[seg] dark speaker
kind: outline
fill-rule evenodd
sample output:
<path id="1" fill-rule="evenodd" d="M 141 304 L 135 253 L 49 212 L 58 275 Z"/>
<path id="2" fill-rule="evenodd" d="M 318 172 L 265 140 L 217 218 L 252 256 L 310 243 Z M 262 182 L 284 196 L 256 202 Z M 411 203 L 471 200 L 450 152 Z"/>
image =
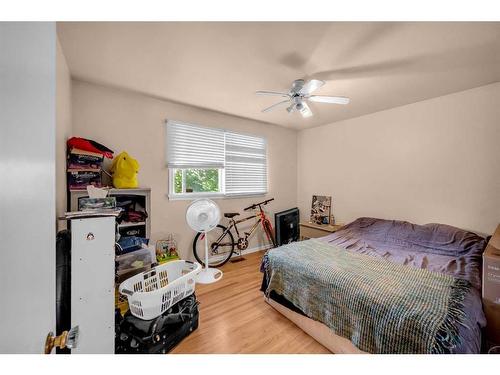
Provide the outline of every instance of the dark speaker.
<path id="1" fill-rule="evenodd" d="M 299 237 L 299 208 L 293 208 L 275 214 L 275 228 L 276 234 L 275 234 L 277 246 L 284 245 L 293 242 L 298 241 Z"/>

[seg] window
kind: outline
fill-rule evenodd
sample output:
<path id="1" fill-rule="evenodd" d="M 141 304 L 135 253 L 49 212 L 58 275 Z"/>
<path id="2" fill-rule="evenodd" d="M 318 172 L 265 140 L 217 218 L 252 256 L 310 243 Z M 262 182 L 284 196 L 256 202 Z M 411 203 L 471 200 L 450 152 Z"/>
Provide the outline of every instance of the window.
<path id="1" fill-rule="evenodd" d="M 207 128 L 174 121 L 167 121 L 167 163 L 169 170 L 169 198 L 174 199 L 188 199 L 206 196 L 217 197 L 261 195 L 267 193 L 267 169 L 266 140 L 262 138 L 213 128 Z"/>
<path id="2" fill-rule="evenodd" d="M 221 183 L 222 170 L 211 168 L 209 169 L 174 169 L 173 172 L 174 180 L 173 182 L 174 194 L 197 193 L 221 193 L 222 184 Z"/>
<path id="3" fill-rule="evenodd" d="M 262 138 L 230 132 L 225 132 L 225 189 L 226 195 L 243 195 L 262 194 L 267 192 L 267 170 L 266 141 Z"/>

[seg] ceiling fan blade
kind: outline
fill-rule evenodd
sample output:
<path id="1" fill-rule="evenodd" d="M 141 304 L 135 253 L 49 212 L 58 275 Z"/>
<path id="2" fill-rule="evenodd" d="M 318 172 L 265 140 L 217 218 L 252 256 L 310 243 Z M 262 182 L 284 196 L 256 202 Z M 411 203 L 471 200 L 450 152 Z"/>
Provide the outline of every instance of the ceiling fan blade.
<path id="1" fill-rule="evenodd" d="M 280 102 L 279 102 L 272 105 L 262 110 L 261 112 L 263 112 L 263 113 L 271 111 L 271 110 L 280 105 L 287 103 L 289 103 L 289 100 L 285 100 Z"/>
<path id="2" fill-rule="evenodd" d="M 407 71 L 417 65 L 418 61 L 418 57 L 413 57 L 411 58 L 394 59 L 390 61 L 385 61 L 341 68 L 318 72 L 315 72 L 313 76 L 318 77 L 324 80 L 338 80 L 342 79 L 370 77 L 384 75 L 396 74 Z"/>
<path id="3" fill-rule="evenodd" d="M 299 94 L 305 95 L 309 95 L 314 91 L 318 89 L 324 85 L 325 81 L 318 80 L 314 79 L 311 79 L 311 80 L 305 83 L 301 89 L 300 88 Z"/>
<path id="4" fill-rule="evenodd" d="M 308 103 L 302 102 L 301 105 L 300 112 L 303 118 L 307 118 L 313 116 L 313 114 L 311 110 L 307 104 Z"/>
<path id="5" fill-rule="evenodd" d="M 307 99 L 308 100 L 315 102 L 323 103 L 342 104 L 347 104 L 351 101 L 348 97 L 328 96 L 313 96 L 307 97 Z"/>
<path id="6" fill-rule="evenodd" d="M 289 98 L 288 97 L 290 96 L 286 93 L 284 93 L 272 91 L 264 91 L 260 90 L 255 92 L 256 95 L 273 96 L 280 96 Z"/>

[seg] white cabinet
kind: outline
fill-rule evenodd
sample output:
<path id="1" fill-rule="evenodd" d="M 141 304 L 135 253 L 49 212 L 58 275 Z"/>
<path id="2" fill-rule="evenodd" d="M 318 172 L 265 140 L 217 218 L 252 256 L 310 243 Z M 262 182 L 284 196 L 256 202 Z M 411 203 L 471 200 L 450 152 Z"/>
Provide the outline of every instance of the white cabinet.
<path id="1" fill-rule="evenodd" d="M 114 286 L 115 264 L 115 217 L 100 217 L 93 218 L 71 219 L 71 327 L 79 326 L 80 332 L 78 347 L 72 350 L 72 353 L 91 354 L 114 354 Z"/>

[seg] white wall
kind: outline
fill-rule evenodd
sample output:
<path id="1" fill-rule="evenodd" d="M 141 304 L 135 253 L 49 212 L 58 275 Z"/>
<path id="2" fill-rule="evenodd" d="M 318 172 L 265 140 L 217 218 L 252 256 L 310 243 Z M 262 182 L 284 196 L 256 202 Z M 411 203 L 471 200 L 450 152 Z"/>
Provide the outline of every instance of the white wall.
<path id="1" fill-rule="evenodd" d="M 139 177 L 140 186 L 152 187 L 152 237 L 154 241 L 163 238 L 169 233 L 173 233 L 178 241 L 182 258 L 192 258 L 191 246 L 194 233 L 185 223 L 185 211 L 190 201 L 169 201 L 167 197 L 168 177 L 165 159 L 165 119 L 173 119 L 208 126 L 230 129 L 267 137 L 268 145 L 269 194 L 265 197 L 258 197 L 239 199 L 221 199 L 217 201 L 223 212 L 240 211 L 249 204 L 270 197 L 276 197 L 275 201 L 268 206 L 270 214 L 296 206 L 297 191 L 296 186 L 297 167 L 296 160 L 296 131 L 277 126 L 244 119 L 215 112 L 160 100 L 134 93 L 78 81 L 72 81 L 72 101 L 73 131 L 74 135 L 96 140 L 117 152 L 126 151 L 138 160 L 141 166 Z M 257 236 L 250 243 L 250 247 L 261 246 L 264 242 L 263 236 Z"/>
<path id="2" fill-rule="evenodd" d="M 278 198 L 271 208 L 273 212 L 298 205 L 303 219 L 307 218 L 312 194 L 333 195 L 333 211 L 338 221 L 348 222 L 362 216 L 409 220 L 417 223 L 440 222 L 484 233 L 491 233 L 500 220 L 500 177 L 497 172 L 500 161 L 499 147 L 500 83 L 493 84 L 352 119 L 298 132 L 270 125 L 156 99 L 142 95 L 73 80 L 72 101 L 74 135 L 88 137 L 102 142 L 116 151 L 127 150 L 141 162 L 140 183 L 153 188 L 152 211 L 152 236 L 154 241 L 171 232 L 177 235 L 184 256 L 190 253 L 191 232 L 184 223 L 184 212 L 188 202 L 167 200 L 167 170 L 164 165 L 164 119 L 169 118 L 211 126 L 228 128 L 267 136 L 269 140 L 270 180 L 270 195 Z M 254 199 L 220 200 L 222 211 L 239 210 Z M 261 242 L 253 242 L 251 246 L 258 246 Z"/>
<path id="3" fill-rule="evenodd" d="M 72 134 L 71 116 L 71 78 L 67 63 L 60 44 L 57 39 L 56 64 L 56 215 L 59 217 L 63 215 L 66 210 L 66 141 Z M 57 226 L 58 230 L 66 228 L 66 221 L 57 220 Z"/>
<path id="4" fill-rule="evenodd" d="M 55 149 L 55 122 L 56 40 L 55 23 L 5 23 L 0 23 L 0 121 L 2 132 L 0 139 L 0 168 L 2 172 L 0 200 L 0 233 L 1 243 L 0 280 L 1 309 L 0 318 L 0 353 L 42 353 L 47 332 L 55 329 Z"/>
<path id="5" fill-rule="evenodd" d="M 298 136 L 298 202 L 303 219 L 307 217 L 313 194 L 331 195 L 333 199 L 333 212 L 339 221 L 347 222 L 362 216 L 409 220 L 416 223 L 439 222 L 489 234 L 493 232 L 500 219 L 500 82 L 485 86 L 319 127 L 301 131 Z"/>

